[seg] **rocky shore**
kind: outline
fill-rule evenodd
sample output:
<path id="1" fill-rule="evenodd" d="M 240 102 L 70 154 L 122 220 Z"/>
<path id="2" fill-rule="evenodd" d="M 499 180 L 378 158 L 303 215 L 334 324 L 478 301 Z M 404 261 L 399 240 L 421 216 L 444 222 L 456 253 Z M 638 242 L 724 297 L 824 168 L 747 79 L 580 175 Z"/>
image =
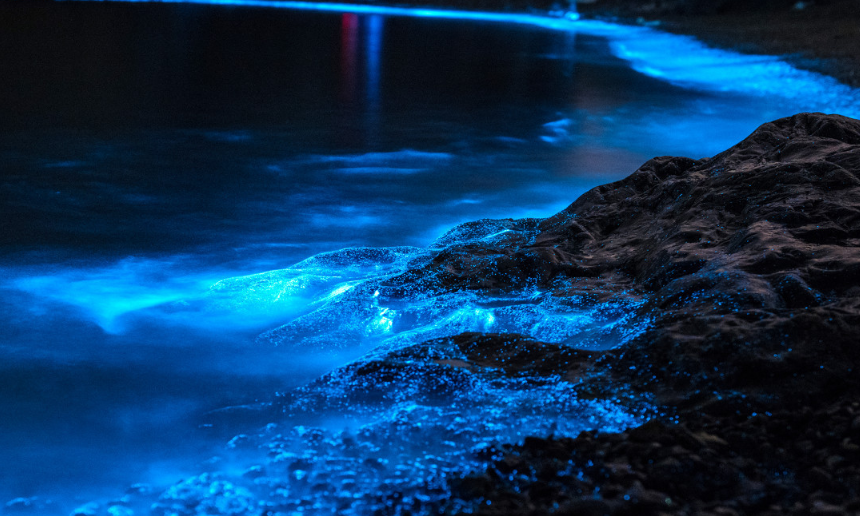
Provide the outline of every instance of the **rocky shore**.
<path id="1" fill-rule="evenodd" d="M 437 251 L 375 287 L 391 300 L 408 291 L 436 294 L 477 292 L 500 296 L 528 290 L 582 307 L 625 302 L 631 321 L 648 321 L 648 328 L 616 336 L 620 345 L 608 349 L 597 341 L 575 346 L 543 342 L 510 333 L 467 333 L 374 353 L 284 398 L 277 406 L 287 413 L 307 407 L 324 407 L 323 414 L 397 403 L 449 411 L 452 416 L 421 417 L 417 408 L 395 419 L 400 426 L 364 436 L 360 447 L 384 450 L 389 458 L 405 452 L 392 436 L 406 431 L 408 446 L 430 451 L 449 440 L 465 456 L 476 455 L 477 470 L 447 469 L 435 451 L 427 475 L 414 472 L 414 482 L 392 477 L 362 507 L 373 514 L 622 515 L 860 514 L 860 121 L 836 115 L 804 113 L 765 124 L 739 144 L 709 159 L 657 157 L 621 181 L 593 188 L 556 216 L 545 219 L 480 221 L 462 225 L 438 241 Z M 543 420 L 584 413 L 597 407 L 623 407 L 650 420 L 607 412 L 575 438 L 527 437 L 518 445 L 475 446 L 470 437 L 482 421 L 465 419 L 469 406 L 495 407 L 498 414 L 516 411 L 516 402 L 497 397 L 534 399 Z M 375 474 L 366 459 L 353 467 L 369 478 Z M 313 489 L 325 490 L 331 478 L 313 477 Z M 515 432 L 503 418 L 488 422 Z M 343 507 L 356 507 L 351 498 Z"/>
<path id="2" fill-rule="evenodd" d="M 575 315 L 587 307 L 598 307 L 582 333 L 598 330 L 596 338 L 571 343 L 541 342 L 522 334 L 477 332 L 387 344 L 258 410 L 259 421 L 287 421 L 267 424 L 255 435 L 238 435 L 229 442 L 227 455 L 261 453 L 260 461 L 237 476 L 215 470 L 183 481 L 157 497 L 131 497 L 126 503 L 151 508 L 151 514 L 445 514 L 610 516 L 627 515 L 860 515 L 860 179 L 860 121 L 836 115 L 804 113 L 765 124 L 739 144 L 709 159 L 657 157 L 623 180 L 594 188 L 556 215 L 546 219 L 486 220 L 461 225 L 409 261 L 403 271 L 357 287 L 350 311 L 360 311 L 368 298 L 388 307 L 403 299 L 450 299 L 460 306 L 474 294 L 501 301 L 527 291 L 515 306 L 552 306 Z M 362 416 L 385 414 L 377 423 L 334 434 L 316 426 L 295 426 L 298 417 L 321 415 Z M 289 353 L 290 340 L 279 340 Z"/>
<path id="3" fill-rule="evenodd" d="M 664 409 L 661 416 L 638 428 L 619 433 L 585 433 L 574 439 L 527 439 L 523 445 L 492 450 L 492 466 L 455 483 L 456 499 L 475 503 L 483 514 L 840 514 L 860 512 L 860 386 L 857 369 L 860 364 L 860 121 L 835 115 L 801 114 L 763 125 L 740 144 L 710 159 L 654 158 L 624 180 L 592 189 L 557 216 L 539 221 L 511 221 L 508 241 L 489 245 L 474 243 L 448 248 L 422 269 L 407 273 L 410 284 L 425 275 L 447 289 L 506 289 L 531 280 L 551 290 L 559 278 L 575 278 L 575 289 L 597 300 L 636 295 L 646 302 L 639 309 L 653 321 L 649 330 L 621 347 L 601 353 L 570 355 L 540 343 L 518 340 L 514 355 L 498 356 L 509 336 L 460 337 L 467 355 L 454 366 L 465 368 L 496 367 L 515 375 L 543 370 L 577 383 L 580 395 L 606 399 L 627 392 L 646 396 Z M 527 366 L 548 349 L 555 366 Z M 556 288 L 554 296 L 574 295 Z"/>
<path id="4" fill-rule="evenodd" d="M 594 188 L 556 215 L 546 219 L 486 220 L 460 225 L 425 251 L 349 249 L 314 260 L 380 263 L 407 257 L 403 268 L 357 286 L 308 323 L 311 334 L 330 315 L 362 318 L 362 309 L 382 325 L 389 308 L 410 299 L 412 318 L 427 317 L 415 303 L 469 304 L 470 317 L 485 317 L 480 304 L 506 303 L 504 310 L 524 316 L 541 307 L 541 324 L 551 312 L 580 318 L 575 342 L 540 341 L 523 334 L 478 332 L 388 341 L 360 359 L 262 405 L 224 409 L 220 416 L 263 425 L 257 431 L 232 437 L 221 454 L 200 465 L 205 470 L 160 492 L 132 486 L 122 499 L 86 504 L 72 513 L 81 516 L 124 514 L 344 514 L 633 515 L 860 514 L 860 151 L 860 121 L 836 115 L 804 113 L 765 124 L 739 144 L 709 159 L 657 157 L 623 180 Z M 288 353 L 294 352 L 286 335 L 299 328 L 291 323 L 269 336 Z M 9 513 L 38 509 L 39 499 L 15 499 L 5 506 Z M 340 420 L 361 422 L 352 429 L 332 430 Z M 340 332 L 337 339 L 350 342 L 349 332 Z"/>

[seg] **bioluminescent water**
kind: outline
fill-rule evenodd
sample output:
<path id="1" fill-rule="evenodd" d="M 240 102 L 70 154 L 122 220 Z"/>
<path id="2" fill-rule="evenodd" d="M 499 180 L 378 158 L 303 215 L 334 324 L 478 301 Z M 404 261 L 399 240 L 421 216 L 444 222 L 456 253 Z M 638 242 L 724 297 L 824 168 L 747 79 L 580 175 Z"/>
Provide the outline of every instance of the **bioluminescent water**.
<path id="1" fill-rule="evenodd" d="M 525 335 L 550 344 L 598 351 L 623 344 L 648 327 L 635 296 L 598 303 L 570 281 L 546 285 L 532 278 L 511 278 L 503 288 L 455 290 L 432 274 L 409 276 L 452 247 L 515 241 L 527 246 L 536 224 L 499 219 L 550 216 L 593 186 L 622 178 L 654 155 L 709 156 L 740 140 L 764 121 L 810 109 L 860 116 L 859 93 L 825 77 L 795 69 L 775 58 L 732 54 L 651 29 L 536 15 L 522 16 L 310 3 L 214 0 L 187 2 L 33 2 L 0 4 L 0 222 L 0 465 L 2 513 L 122 515 L 137 514 L 365 514 L 401 503 L 414 507 L 447 498 L 449 480 L 485 462 L 499 443 L 515 442 L 529 435 L 574 435 L 584 429 L 618 430 L 644 421 L 648 406 L 578 397 L 575 386 L 556 376 L 511 376 L 494 369 L 469 370 L 452 337 L 467 332 L 510 333 L 512 347 Z"/>

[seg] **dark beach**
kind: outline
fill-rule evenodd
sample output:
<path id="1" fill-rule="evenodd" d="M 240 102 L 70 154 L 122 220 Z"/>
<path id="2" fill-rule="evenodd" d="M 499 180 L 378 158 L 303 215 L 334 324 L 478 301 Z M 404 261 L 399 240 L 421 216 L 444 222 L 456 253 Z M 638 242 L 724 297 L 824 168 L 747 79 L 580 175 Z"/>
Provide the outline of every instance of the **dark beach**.
<path id="1" fill-rule="evenodd" d="M 860 121 L 837 114 L 804 113 L 833 106 L 860 107 L 855 91 L 826 78 L 798 72 L 786 98 L 756 58 L 737 66 L 768 87 L 739 92 L 713 84 L 738 55 L 719 53 L 705 82 L 671 75 L 676 50 L 690 41 L 638 27 L 591 23 L 629 36 L 561 32 L 358 13 L 286 13 L 246 7 L 61 2 L 40 13 L 22 4 L 0 8 L 12 21 L 0 84 L 9 90 L 2 144 L 5 249 L 0 304 L 8 360 L 0 384 L 7 412 L 1 513 L 91 516 L 524 514 L 625 515 L 860 514 Z M 582 16 L 692 35 L 716 47 L 773 56 L 858 86 L 859 17 L 850 1 L 785 2 L 595 0 L 578 5 Z M 456 7 L 488 11 L 565 13 L 553 2 L 477 0 Z M 659 50 L 644 67 L 618 49 L 657 34 Z M 711 52 L 693 44 L 691 63 Z M 823 98 L 805 102 L 811 88 Z"/>

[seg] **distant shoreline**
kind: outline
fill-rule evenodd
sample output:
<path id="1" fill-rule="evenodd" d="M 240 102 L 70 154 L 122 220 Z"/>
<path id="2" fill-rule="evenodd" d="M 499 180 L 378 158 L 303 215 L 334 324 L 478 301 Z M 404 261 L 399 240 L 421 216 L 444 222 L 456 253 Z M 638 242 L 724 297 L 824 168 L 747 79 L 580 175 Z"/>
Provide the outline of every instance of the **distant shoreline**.
<path id="1" fill-rule="evenodd" d="M 584 18 L 600 19 L 653 26 L 668 32 L 691 35 L 709 45 L 751 54 L 777 55 L 799 68 L 829 75 L 850 86 L 860 87 L 860 10 L 854 0 L 826 0 L 799 2 L 792 0 L 775 0 L 757 3 L 742 3 L 725 0 L 706 3 L 698 0 L 664 0 L 660 2 L 643 2 L 639 0 L 594 0 L 579 3 L 578 10 Z"/>
<path id="2" fill-rule="evenodd" d="M 849 86 L 860 87 L 860 12 L 854 0 L 819 0 L 815 1 L 771 0 L 753 3 L 728 0 L 663 0 L 648 2 L 637 0 L 579 0 L 575 9 L 583 18 L 650 26 L 667 32 L 692 36 L 711 46 L 728 49 L 748 54 L 762 54 L 779 56 L 797 68 L 829 75 Z M 419 0 L 411 2 L 323 0 L 319 3 L 367 4 L 373 6 L 444 8 L 471 11 L 542 14 L 568 10 L 574 0 Z"/>

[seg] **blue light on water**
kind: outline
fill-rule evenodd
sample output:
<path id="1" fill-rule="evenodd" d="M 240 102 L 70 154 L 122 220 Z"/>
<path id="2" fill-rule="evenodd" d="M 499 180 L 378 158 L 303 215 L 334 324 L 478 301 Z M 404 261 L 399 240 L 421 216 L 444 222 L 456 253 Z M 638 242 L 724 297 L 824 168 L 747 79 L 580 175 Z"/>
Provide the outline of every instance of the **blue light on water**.
<path id="1" fill-rule="evenodd" d="M 423 165 L 445 164 L 453 160 L 454 155 L 443 152 L 436 152 L 418 151 L 410 149 L 397 150 L 399 151 L 381 152 L 372 152 L 354 155 L 335 155 L 317 156 L 308 158 L 312 161 L 342 164 L 347 167 L 366 167 L 387 166 L 400 167 L 418 164 Z"/>
<path id="2" fill-rule="evenodd" d="M 853 117 L 860 117 L 860 91 L 840 83 L 836 79 L 816 73 L 798 69 L 777 56 L 743 54 L 710 47 L 692 37 L 666 33 L 646 27 L 624 27 L 590 24 L 594 33 L 608 35 L 612 53 L 630 63 L 631 67 L 643 74 L 688 88 L 719 92 L 748 94 L 779 99 L 785 104 L 785 116 L 802 111 L 817 111 L 836 112 Z"/>
<path id="3" fill-rule="evenodd" d="M 578 19 L 577 13 L 566 13 L 560 17 L 551 17 L 538 15 L 469 11 L 445 9 L 434 9 L 339 3 L 330 3 L 272 0 L 70 0 L 74 1 L 111 1 L 141 3 L 179 3 L 274 8 L 313 11 L 395 16 L 426 17 L 432 18 L 528 24 L 555 28 Z"/>
<path id="4" fill-rule="evenodd" d="M 356 66 L 357 54 L 358 28 L 358 16 L 353 13 L 346 13 L 342 15 L 341 26 L 341 84 L 343 99 L 350 104 L 354 100 L 357 83 L 357 70 Z"/>
<path id="5" fill-rule="evenodd" d="M 585 349 L 619 342 L 641 331 L 649 322 L 635 319 L 635 306 L 625 302 L 591 305 L 560 298 L 529 285 L 501 296 L 449 290 L 432 291 L 421 281 L 393 287 L 388 282 L 409 269 L 418 269 L 436 255 L 432 250 L 400 246 L 396 248 L 354 248 L 316 255 L 285 269 L 223 279 L 210 286 L 203 294 L 187 288 L 188 299 L 173 302 L 179 288 L 168 297 L 160 316 L 175 323 L 218 325 L 241 327 L 249 315 L 272 312 L 285 303 L 304 306 L 286 325 L 260 335 L 258 343 L 281 350 L 286 357 L 311 356 L 323 361 L 334 350 L 350 348 L 371 352 L 277 401 L 284 414 L 272 414 L 277 422 L 231 439 L 205 472 L 157 489 L 149 495 L 128 497 L 121 506 L 152 507 L 154 515 L 193 506 L 201 514 L 215 507 L 243 512 L 264 504 L 286 505 L 312 499 L 315 514 L 372 514 L 373 496 L 392 483 L 416 498 L 442 501 L 448 496 L 447 477 L 482 464 L 475 451 L 498 442 L 518 441 L 528 435 L 572 435 L 590 427 L 616 431 L 642 422 L 645 416 L 612 400 L 579 400 L 575 386 L 555 377 L 505 377 L 496 373 L 476 374 L 452 364 L 465 363 L 456 345 L 423 343 L 465 331 L 528 332 L 541 339 L 562 342 L 574 339 Z M 96 312 L 144 307 L 154 301 L 146 296 L 164 262 L 127 259 L 122 267 L 110 267 L 88 272 L 60 272 L 14 283 L 10 286 Z M 497 229 L 504 222 L 489 221 L 449 235 L 448 243 L 487 242 L 515 231 Z M 97 515 L 118 513 L 108 500 L 89 502 L 78 512 Z M 325 478 L 331 479 L 333 490 L 315 489 Z M 244 474 L 255 467 L 254 477 Z"/>
<path id="6" fill-rule="evenodd" d="M 84 269 L 71 268 L 59 270 L 34 270 L 24 274 L 8 271 L 6 280 L 0 286 L 25 292 L 33 296 L 35 302 L 30 308 L 37 312 L 48 311 L 48 303 L 59 303 L 79 310 L 84 316 L 110 333 L 122 333 L 125 328 L 121 318 L 127 314 L 185 298 L 198 293 L 205 292 L 206 288 L 217 280 L 217 276 L 195 273 L 170 275 L 175 264 L 174 259 L 158 260 L 127 258 L 109 266 Z"/>
<path id="7" fill-rule="evenodd" d="M 374 5 L 273 0 L 57 0 L 62 1 L 97 1 L 147 3 L 154 2 L 241 6 L 359 14 L 363 15 L 417 17 L 527 25 L 553 30 L 607 37 L 610 41 L 610 49 L 615 56 L 628 62 L 632 68 L 645 75 L 687 88 L 721 92 L 729 92 L 761 96 L 782 101 L 782 109 L 771 117 L 786 116 L 803 111 L 837 112 L 846 116 L 860 117 L 860 91 L 842 84 L 830 77 L 798 69 L 776 56 L 749 55 L 710 47 L 691 37 L 666 33 L 647 27 L 621 25 L 592 20 L 581 20 L 576 13 L 563 13 L 557 16 L 549 15 L 483 12 L 384 6 Z M 376 47 L 381 41 L 383 18 L 369 18 L 368 63 L 368 93 L 370 100 L 378 90 L 379 53 Z M 354 65 L 354 55 L 351 56 L 349 67 Z"/>
<path id="8" fill-rule="evenodd" d="M 367 15 L 366 59 L 367 63 L 366 80 L 366 92 L 368 113 L 366 117 L 367 131 L 372 141 L 377 139 L 380 128 L 381 90 L 381 75 L 384 23 L 385 18 L 379 14 Z"/>

